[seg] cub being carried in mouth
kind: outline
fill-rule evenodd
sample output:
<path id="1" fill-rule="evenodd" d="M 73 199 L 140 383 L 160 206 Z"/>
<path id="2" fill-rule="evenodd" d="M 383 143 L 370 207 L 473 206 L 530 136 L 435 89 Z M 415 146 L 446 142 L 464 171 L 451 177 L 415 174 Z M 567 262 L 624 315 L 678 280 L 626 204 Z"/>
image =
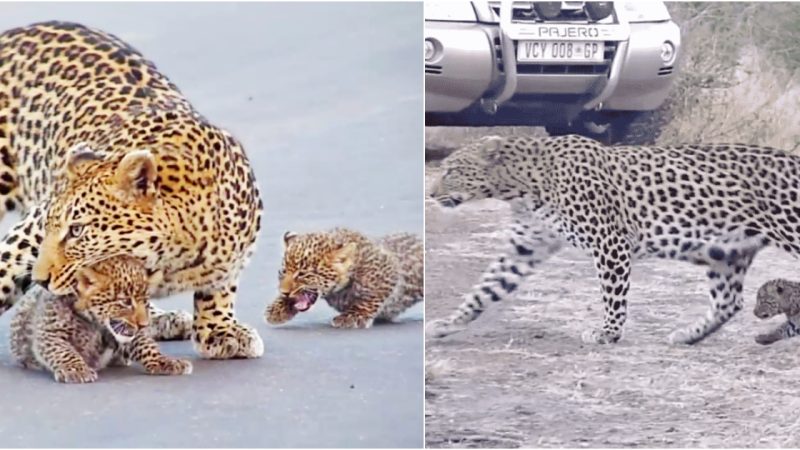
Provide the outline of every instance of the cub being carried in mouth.
<path id="1" fill-rule="evenodd" d="M 268 323 L 275 324 L 287 322 L 299 312 L 308 311 L 320 296 L 341 313 L 333 319 L 332 326 L 342 328 L 369 328 L 375 319 L 390 321 L 417 302 L 423 301 L 424 294 L 423 281 L 423 241 L 413 234 L 403 233 L 392 234 L 373 240 L 360 233 L 342 228 L 337 228 L 330 231 L 302 234 L 287 232 L 284 236 L 285 253 L 279 273 L 280 296 L 266 309 L 265 316 Z"/>
<path id="2" fill-rule="evenodd" d="M 32 287 L 20 302 L 19 309 L 11 324 L 11 354 L 25 368 L 50 370 L 57 382 L 72 383 L 86 383 L 96 381 L 97 371 L 111 364 L 126 365 L 132 360 L 141 364 L 149 375 L 177 375 L 190 373 L 193 367 L 189 361 L 171 358 L 162 354 L 147 327 L 149 323 L 148 298 L 149 278 L 142 262 L 134 258 L 121 256 L 108 259 L 89 267 L 84 267 L 77 272 L 76 295 L 57 296 L 38 286 Z"/>

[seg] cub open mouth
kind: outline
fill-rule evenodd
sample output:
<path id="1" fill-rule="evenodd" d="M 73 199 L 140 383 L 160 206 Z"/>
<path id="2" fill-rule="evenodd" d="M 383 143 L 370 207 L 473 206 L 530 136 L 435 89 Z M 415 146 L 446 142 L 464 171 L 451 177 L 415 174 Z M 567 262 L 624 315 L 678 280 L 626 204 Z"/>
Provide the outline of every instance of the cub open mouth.
<path id="1" fill-rule="evenodd" d="M 294 307 L 296 310 L 301 312 L 306 311 L 314 304 L 318 297 L 317 293 L 313 291 L 303 290 L 294 298 Z"/>
<path id="2" fill-rule="evenodd" d="M 109 327 L 114 334 L 120 336 L 127 338 L 132 338 L 136 334 L 136 330 L 131 325 L 124 321 L 113 319 L 109 321 Z"/>

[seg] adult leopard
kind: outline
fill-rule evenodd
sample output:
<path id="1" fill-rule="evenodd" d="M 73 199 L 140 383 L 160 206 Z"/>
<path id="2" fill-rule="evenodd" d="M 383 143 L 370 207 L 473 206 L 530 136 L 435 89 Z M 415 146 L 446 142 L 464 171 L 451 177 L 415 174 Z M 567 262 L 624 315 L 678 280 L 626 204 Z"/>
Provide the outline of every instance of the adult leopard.
<path id="1" fill-rule="evenodd" d="M 0 313 L 10 308 L 32 278 L 60 296 L 70 292 L 77 269 L 115 255 L 130 255 L 142 259 L 152 277 L 151 295 L 157 297 L 188 290 L 194 290 L 193 340 L 200 355 L 207 358 L 260 357 L 264 346 L 257 332 L 233 318 L 238 278 L 253 250 L 260 225 L 262 203 L 250 163 L 237 139 L 199 115 L 178 89 L 137 51 L 113 35 L 72 23 L 48 22 L 10 30 L 0 36 L 0 218 L 8 209 L 21 208 L 23 217 L 0 243 Z"/>
<path id="2" fill-rule="evenodd" d="M 800 158 L 772 148 L 740 144 L 621 147 L 608 147 L 588 138 L 572 135 L 554 138 L 490 137 L 456 151 L 442 162 L 443 173 L 431 189 L 433 197 L 445 208 L 489 197 L 511 202 L 513 217 L 508 250 L 489 266 L 482 279 L 452 316 L 430 323 L 427 334 L 436 338 L 456 332 L 478 316 L 486 306 L 509 296 L 540 264 L 567 242 L 591 254 L 601 282 L 605 321 L 600 329 L 584 331 L 583 341 L 593 343 L 613 343 L 619 339 L 627 316 L 627 298 L 632 260 L 650 256 L 686 261 L 708 266 L 711 305 L 706 314 L 689 327 L 672 332 L 669 339 L 674 343 L 695 344 L 714 332 L 743 307 L 742 291 L 744 277 L 757 251 L 771 244 L 800 256 Z"/>

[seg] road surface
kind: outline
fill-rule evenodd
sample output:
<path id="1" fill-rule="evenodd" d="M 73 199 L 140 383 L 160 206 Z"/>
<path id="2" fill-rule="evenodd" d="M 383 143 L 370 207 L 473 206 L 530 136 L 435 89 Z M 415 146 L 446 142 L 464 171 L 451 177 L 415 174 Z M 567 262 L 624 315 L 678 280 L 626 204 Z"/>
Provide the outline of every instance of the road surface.
<path id="1" fill-rule="evenodd" d="M 60 385 L 44 374 L 22 370 L 13 364 L 8 349 L 8 325 L 14 310 L 0 317 L 0 447 L 420 447 L 423 442 L 423 353 L 421 304 L 406 314 L 402 323 L 365 330 L 334 330 L 327 325 L 335 313 L 322 302 L 290 324 L 273 328 L 263 321 L 264 306 L 275 297 L 282 236 L 286 230 L 311 231 L 344 224 L 374 235 L 396 231 L 422 232 L 422 76 L 419 37 L 422 33 L 421 4 L 102 3 L 6 4 L 0 7 L 0 30 L 51 19 L 75 21 L 116 34 L 141 51 L 172 79 L 207 118 L 231 131 L 244 143 L 261 187 L 265 208 L 259 247 L 240 285 L 237 313 L 241 320 L 257 327 L 267 346 L 263 359 L 243 361 L 194 361 L 194 374 L 183 377 L 148 377 L 134 368 L 102 370 L 97 384 L 74 386 Z M 197 358 L 189 342 L 163 344 L 166 353 Z M 191 309 L 190 294 L 158 302 L 161 307 Z M 4 231 L 15 221 L 11 215 L 2 222 Z"/>

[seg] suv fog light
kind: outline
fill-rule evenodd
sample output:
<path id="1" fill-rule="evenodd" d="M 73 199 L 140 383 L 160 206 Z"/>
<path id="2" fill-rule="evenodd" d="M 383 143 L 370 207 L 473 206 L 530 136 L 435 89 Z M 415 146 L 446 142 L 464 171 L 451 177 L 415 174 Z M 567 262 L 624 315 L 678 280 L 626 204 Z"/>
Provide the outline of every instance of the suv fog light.
<path id="1" fill-rule="evenodd" d="M 436 54 L 436 48 L 433 42 L 429 40 L 425 40 L 424 43 L 424 52 L 425 62 L 433 60 Z"/>
<path id="2" fill-rule="evenodd" d="M 533 6 L 537 14 L 541 17 L 545 19 L 553 19 L 559 16 L 561 11 L 561 2 L 535 2 Z"/>
<path id="3" fill-rule="evenodd" d="M 673 43 L 669 41 L 666 41 L 662 44 L 660 58 L 661 56 L 662 62 L 666 65 L 671 64 L 674 60 L 676 54 L 675 51 L 675 47 Z"/>
<path id="4" fill-rule="evenodd" d="M 586 2 L 585 6 L 585 10 L 588 17 L 593 21 L 598 21 L 603 19 L 609 16 L 613 11 L 613 2 Z"/>

